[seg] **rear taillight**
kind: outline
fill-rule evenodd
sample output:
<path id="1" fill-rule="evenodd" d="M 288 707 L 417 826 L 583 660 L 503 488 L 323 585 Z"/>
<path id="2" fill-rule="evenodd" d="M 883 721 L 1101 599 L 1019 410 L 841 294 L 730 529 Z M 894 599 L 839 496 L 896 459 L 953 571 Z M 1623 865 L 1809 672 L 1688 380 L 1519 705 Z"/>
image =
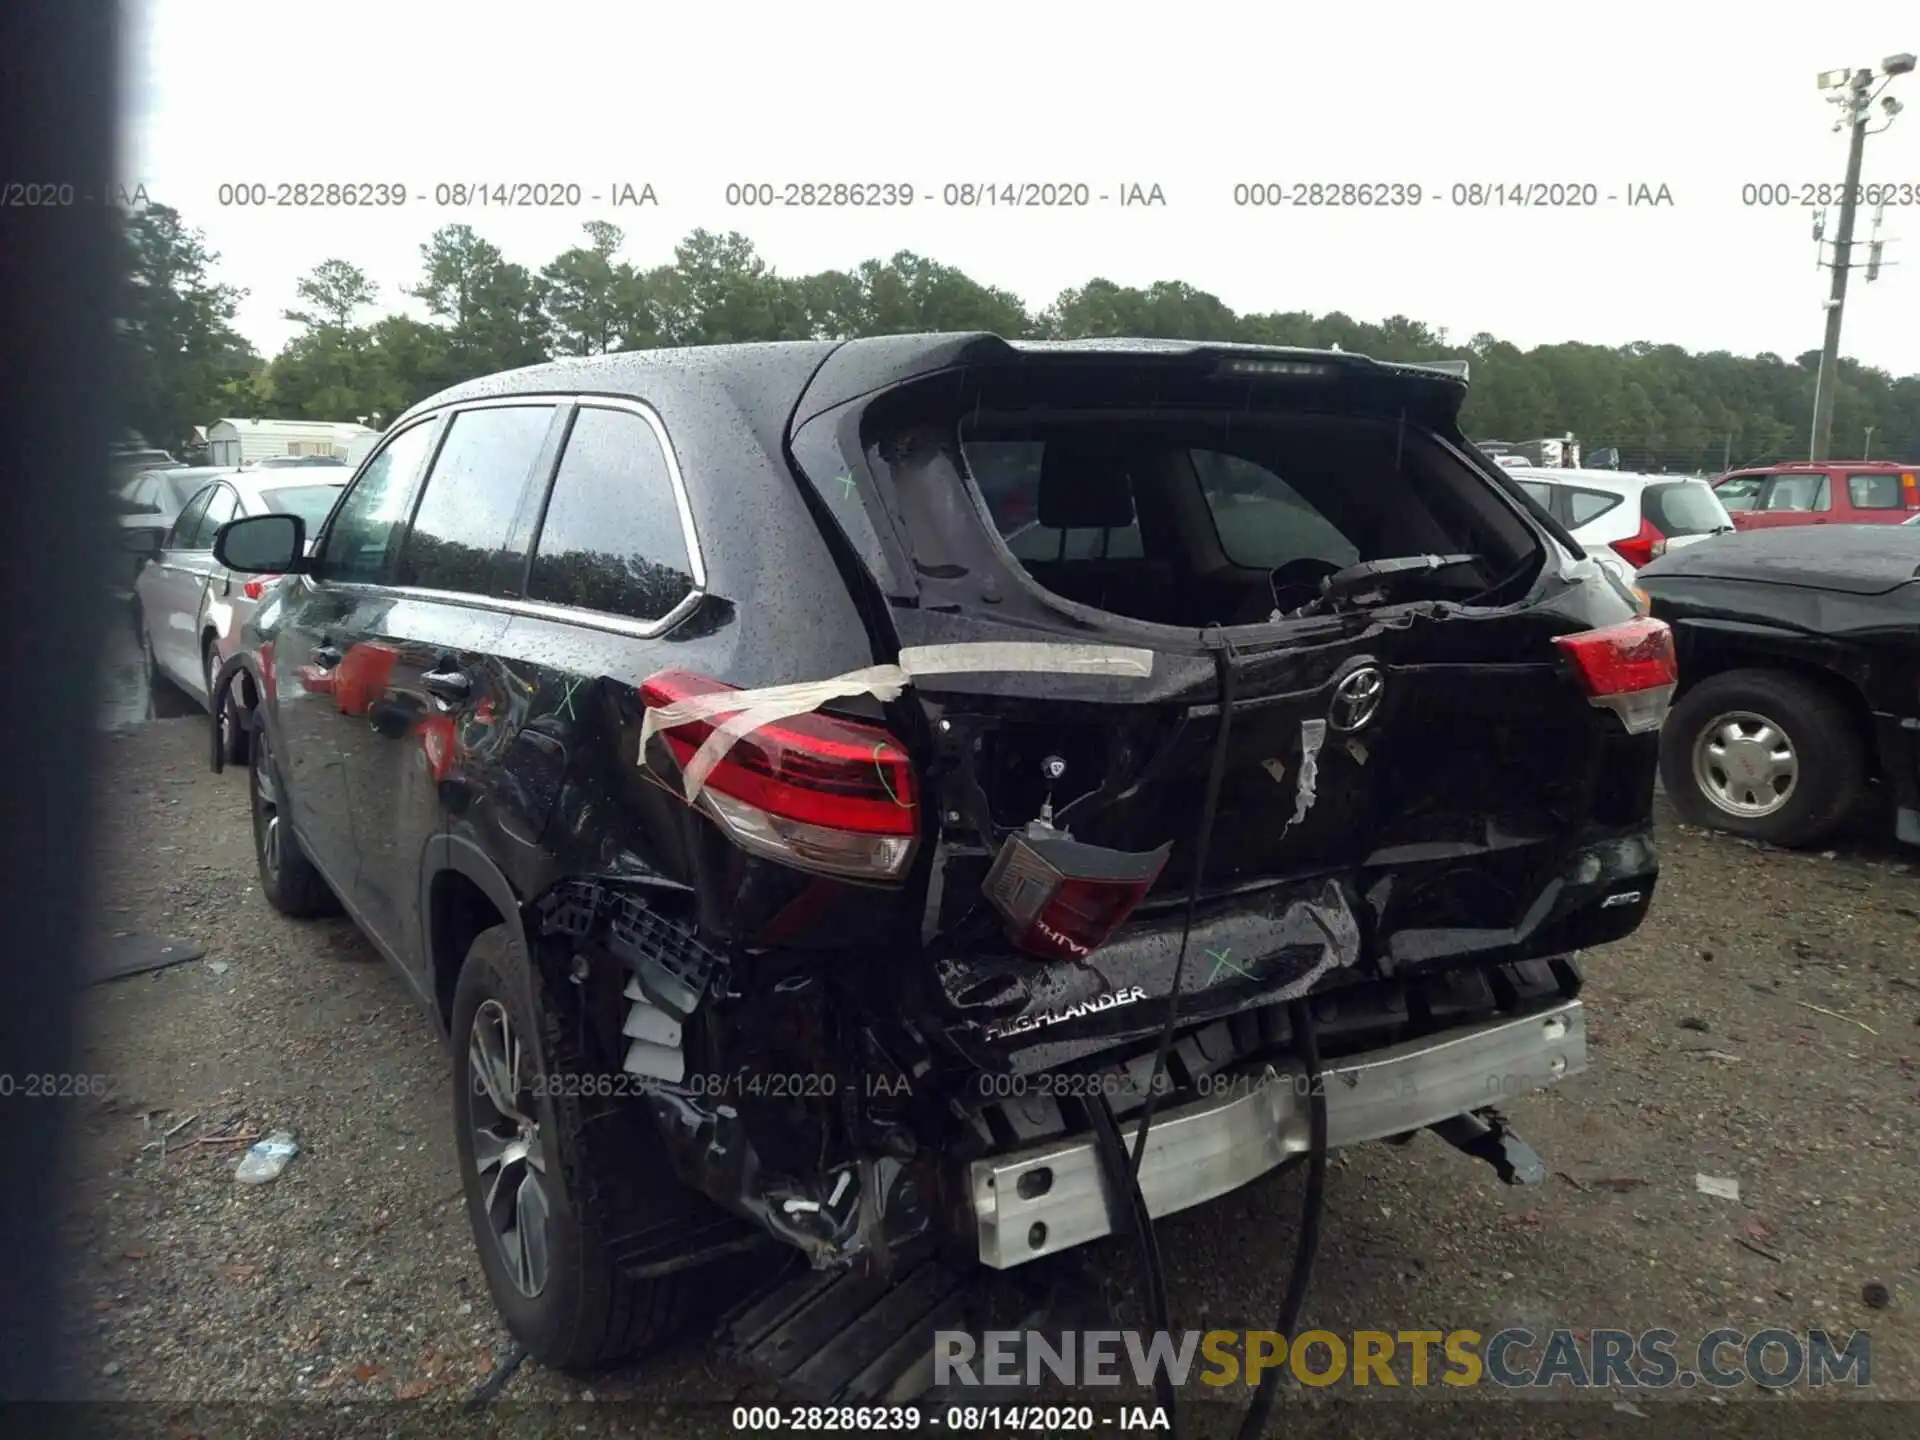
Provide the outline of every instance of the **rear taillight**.
<path id="1" fill-rule="evenodd" d="M 908 867 L 919 831 L 916 777 L 905 747 L 880 727 L 809 713 L 770 723 L 737 738 L 706 778 L 694 803 L 744 848 L 804 869 L 869 880 L 897 879 Z M 737 689 L 715 679 L 685 671 L 663 671 L 641 684 L 642 702 L 655 709 L 698 697 Z M 683 771 L 726 714 L 663 729 L 660 736 Z"/>
<path id="2" fill-rule="evenodd" d="M 1122 852 L 1084 844 L 1038 820 L 1005 841 L 983 884 L 983 894 L 1007 922 L 1008 936 L 1019 949 L 1042 959 L 1082 960 L 1107 941 L 1127 919 L 1159 875 L 1170 853 L 1170 844 L 1148 853 Z"/>
<path id="3" fill-rule="evenodd" d="M 1633 537 L 1611 542 L 1611 548 L 1631 565 L 1638 569 L 1664 554 L 1666 549 L 1666 536 L 1644 517 L 1639 532 Z"/>
<path id="4" fill-rule="evenodd" d="M 1920 511 L 1920 476 L 1909 472 L 1901 475 L 1900 482 L 1904 507 L 1909 510 Z"/>
<path id="5" fill-rule="evenodd" d="M 1631 734 L 1657 730 L 1663 722 L 1677 683 L 1677 662 L 1672 633 L 1667 623 L 1647 616 L 1617 625 L 1555 638 L 1555 642 L 1568 655 L 1593 705 L 1615 711 Z"/>
<path id="6" fill-rule="evenodd" d="M 267 588 L 281 577 L 276 574 L 259 574 L 245 581 L 242 587 L 244 595 L 250 600 L 259 601 L 263 596 Z"/>

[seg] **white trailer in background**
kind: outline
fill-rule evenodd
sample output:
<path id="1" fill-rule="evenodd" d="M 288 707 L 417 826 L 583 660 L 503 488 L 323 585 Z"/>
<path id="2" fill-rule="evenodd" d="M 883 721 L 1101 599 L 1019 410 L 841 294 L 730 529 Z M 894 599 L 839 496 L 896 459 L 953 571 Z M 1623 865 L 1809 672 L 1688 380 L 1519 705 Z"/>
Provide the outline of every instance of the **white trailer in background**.
<path id="1" fill-rule="evenodd" d="M 235 466 L 275 456 L 329 456 L 344 459 L 355 440 L 376 434 L 365 425 L 348 422 L 225 418 L 207 428 L 208 465 Z"/>

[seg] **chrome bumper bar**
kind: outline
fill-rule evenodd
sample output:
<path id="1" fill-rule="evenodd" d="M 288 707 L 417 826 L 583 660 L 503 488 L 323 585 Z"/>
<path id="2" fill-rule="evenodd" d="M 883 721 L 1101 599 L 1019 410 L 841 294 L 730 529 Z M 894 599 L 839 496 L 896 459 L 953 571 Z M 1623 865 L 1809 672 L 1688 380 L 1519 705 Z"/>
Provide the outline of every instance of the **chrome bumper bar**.
<path id="1" fill-rule="evenodd" d="M 1330 1147 L 1342 1147 L 1415 1130 L 1555 1083 L 1587 1068 L 1582 1003 L 1571 1000 L 1528 1015 L 1469 1026 L 1341 1059 L 1323 1071 Z M 1138 1177 L 1148 1210 L 1155 1218 L 1201 1204 L 1245 1185 L 1309 1147 L 1309 1100 L 1303 1069 L 1216 1076 L 1214 1094 L 1155 1116 Z M 1098 1154 L 1090 1136 L 1037 1145 L 971 1162 L 968 1178 L 981 1264 L 1003 1270 L 1113 1233 Z M 1138 1125 L 1120 1127 L 1130 1152 Z"/>

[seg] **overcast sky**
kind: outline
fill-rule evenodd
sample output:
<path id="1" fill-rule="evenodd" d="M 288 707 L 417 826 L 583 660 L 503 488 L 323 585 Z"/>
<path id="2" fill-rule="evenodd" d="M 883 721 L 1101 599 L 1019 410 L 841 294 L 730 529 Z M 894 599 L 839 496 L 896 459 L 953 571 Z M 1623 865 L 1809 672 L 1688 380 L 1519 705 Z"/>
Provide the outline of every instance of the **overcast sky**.
<path id="1" fill-rule="evenodd" d="M 742 230 L 782 273 L 807 272 L 911 248 L 1039 305 L 1097 275 L 1125 285 L 1180 278 L 1242 310 L 1340 310 L 1370 322 L 1398 312 L 1466 336 L 1483 329 L 1519 344 L 1647 341 L 1790 356 L 1820 345 L 1826 289 L 1806 208 L 1743 205 L 1742 185 L 1840 181 L 1846 148 L 1814 75 L 1920 49 L 1920 8 L 1910 0 L 1453 3 L 987 0 L 959 4 L 658 0 L 145 0 L 132 11 L 127 174 L 206 233 L 223 278 L 248 290 L 238 325 L 267 354 L 288 338 L 294 279 L 329 256 L 350 259 L 374 277 L 390 310 L 419 273 L 419 245 L 436 226 L 463 220 L 532 268 L 580 240 L 582 221 L 608 218 L 625 229 L 627 259 L 659 264 L 693 227 Z M 1920 373 L 1920 74 L 1891 85 L 1910 111 L 1867 142 L 1865 181 L 1908 185 L 1886 209 L 1887 266 L 1872 285 L 1852 274 L 1843 350 L 1896 373 Z M 728 182 L 910 181 L 919 198 L 906 209 L 743 210 L 725 204 Z M 973 181 L 1085 182 L 1093 196 L 1158 184 L 1164 208 L 967 209 L 941 204 L 945 185 Z M 219 204 L 222 183 L 402 181 L 413 199 L 397 210 L 248 210 Z M 1415 182 L 1427 196 L 1418 209 L 1252 209 L 1234 205 L 1236 183 Z M 518 181 L 575 183 L 602 202 L 539 210 L 435 206 L 437 183 Z M 1580 209 L 1462 208 L 1450 203 L 1455 184 L 1592 183 L 1601 203 Z M 654 186 L 659 207 L 614 209 L 605 200 L 619 183 Z M 1629 206 L 1639 185 L 1670 190 L 1672 205 Z"/>

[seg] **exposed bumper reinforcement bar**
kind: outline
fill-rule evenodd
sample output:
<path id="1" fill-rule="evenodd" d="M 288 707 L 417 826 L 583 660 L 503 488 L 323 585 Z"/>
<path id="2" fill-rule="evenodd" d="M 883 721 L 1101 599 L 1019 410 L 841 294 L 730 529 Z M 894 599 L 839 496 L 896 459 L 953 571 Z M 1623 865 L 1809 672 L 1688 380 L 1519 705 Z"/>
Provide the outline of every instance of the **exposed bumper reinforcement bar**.
<path id="1" fill-rule="evenodd" d="M 1410 1132 L 1553 1084 L 1587 1068 L 1582 1002 L 1568 1001 L 1519 1017 L 1507 1017 L 1340 1059 L 1323 1072 L 1330 1147 L 1341 1147 Z M 1303 1069 L 1261 1071 L 1216 1077 L 1214 1094 L 1156 1116 L 1138 1177 L 1148 1210 L 1156 1218 L 1203 1203 L 1239 1188 L 1309 1148 L 1309 1105 Z M 1112 1234 L 1098 1154 L 1090 1136 L 1041 1144 L 971 1162 L 968 1178 L 981 1264 L 1004 1270 Z M 1136 1126 L 1121 1126 L 1130 1149 Z"/>

